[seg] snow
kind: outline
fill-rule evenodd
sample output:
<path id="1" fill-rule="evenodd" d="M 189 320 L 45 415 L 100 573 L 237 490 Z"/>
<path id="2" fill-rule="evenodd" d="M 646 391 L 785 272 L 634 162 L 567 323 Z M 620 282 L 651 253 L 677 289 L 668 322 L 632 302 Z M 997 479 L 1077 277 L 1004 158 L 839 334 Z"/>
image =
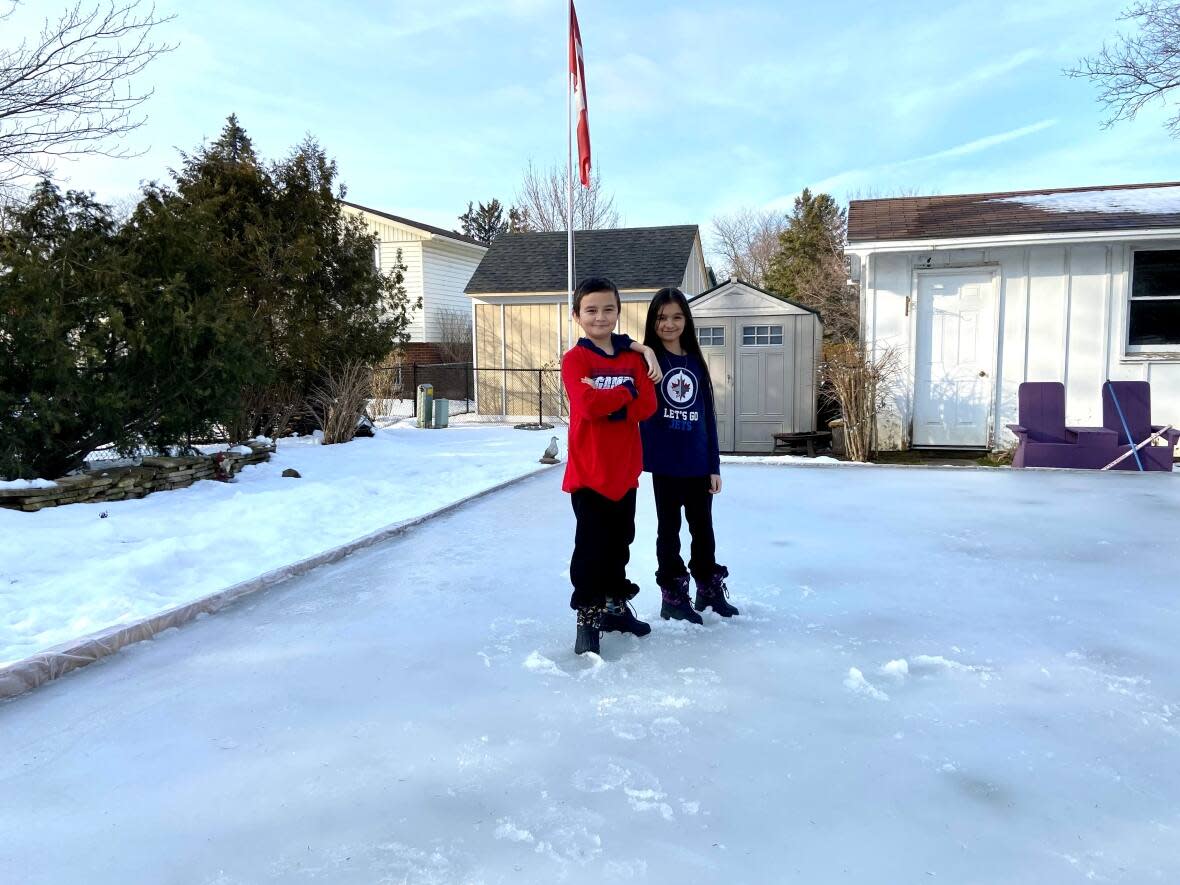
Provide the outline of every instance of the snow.
<path id="1" fill-rule="evenodd" d="M 1168 186 L 1119 190 L 1104 190 L 1035 194 L 995 198 L 988 201 L 1017 203 L 1057 213 L 1087 212 L 1154 214 L 1180 214 L 1180 186 Z"/>
<path id="2" fill-rule="evenodd" d="M 57 486 L 57 482 L 40 478 L 29 480 L 22 479 L 12 480 L 0 480 L 0 490 L 16 490 L 46 488 L 52 488 Z"/>
<path id="3" fill-rule="evenodd" d="M 1180 601 L 1175 593 L 1175 525 L 1180 515 L 1180 477 L 1039 472 L 801 469 L 734 464 L 714 505 L 721 556 L 740 616 L 728 621 L 706 612 L 704 626 L 661 621 L 654 583 L 654 511 L 646 481 L 641 490 L 630 575 L 642 585 L 636 609 L 654 625 L 650 637 L 604 636 L 601 656 L 575 657 L 567 571 L 574 521 L 556 469 L 542 473 L 365 550 L 0 705 L 1 864 L 6 882 L 352 883 L 855 882 L 1180 882 L 1180 687 Z M 295 445 L 273 467 L 323 465 Z M 298 531 L 329 531 L 330 511 L 315 507 Z M 423 430 L 400 440 L 403 451 L 425 439 Z"/>
<path id="4" fill-rule="evenodd" d="M 534 470 L 551 436 L 557 433 L 564 453 L 564 427 L 542 434 L 484 425 L 422 431 L 405 422 L 343 445 L 321 446 L 317 437 L 281 439 L 269 463 L 244 468 L 233 483 L 202 481 L 191 487 L 129 501 L 70 505 L 29 513 L 0 510 L 0 666 L 110 626 L 129 623 L 296 562 L 398 522 L 414 518 Z M 297 468 L 301 479 L 282 478 L 284 468 Z"/>

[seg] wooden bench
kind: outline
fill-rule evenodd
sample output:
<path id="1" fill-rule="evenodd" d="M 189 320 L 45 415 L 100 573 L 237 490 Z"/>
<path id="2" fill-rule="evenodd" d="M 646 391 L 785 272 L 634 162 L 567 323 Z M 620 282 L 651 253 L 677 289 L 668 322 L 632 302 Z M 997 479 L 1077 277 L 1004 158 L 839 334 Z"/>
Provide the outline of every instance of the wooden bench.
<path id="1" fill-rule="evenodd" d="M 811 432 L 781 433 L 773 433 L 775 453 L 783 451 L 789 454 L 805 449 L 808 457 L 816 457 L 816 441 L 824 441 L 831 437 L 831 431 L 813 431 Z"/>

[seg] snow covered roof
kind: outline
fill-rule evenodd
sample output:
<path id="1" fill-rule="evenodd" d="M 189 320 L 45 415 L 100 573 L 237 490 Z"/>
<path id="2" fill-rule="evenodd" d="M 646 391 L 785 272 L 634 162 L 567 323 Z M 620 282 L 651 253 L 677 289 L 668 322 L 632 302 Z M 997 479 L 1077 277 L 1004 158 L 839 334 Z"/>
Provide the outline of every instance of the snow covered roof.
<path id="1" fill-rule="evenodd" d="M 1092 232 L 1180 227 L 1180 182 L 1169 182 L 1016 192 L 858 200 L 850 201 L 848 216 L 848 238 L 850 243 L 887 240 L 932 239 L 1048 233 Z"/>

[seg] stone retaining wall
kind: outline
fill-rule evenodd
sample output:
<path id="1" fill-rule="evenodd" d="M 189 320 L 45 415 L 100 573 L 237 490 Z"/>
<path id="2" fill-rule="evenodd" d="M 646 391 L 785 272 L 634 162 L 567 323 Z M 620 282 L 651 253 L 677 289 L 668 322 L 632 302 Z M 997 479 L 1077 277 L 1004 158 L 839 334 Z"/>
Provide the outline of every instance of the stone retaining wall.
<path id="1" fill-rule="evenodd" d="M 201 479 L 214 479 L 220 470 L 230 478 L 245 466 L 268 461 L 274 450 L 273 444 L 252 441 L 242 444 L 251 450 L 250 454 L 228 451 L 209 456 L 191 457 L 145 457 L 139 466 L 98 469 L 57 479 L 52 487 L 38 488 L 0 489 L 0 507 L 29 511 L 36 511 L 48 507 L 80 502 L 105 502 L 144 497 L 152 492 L 186 487 Z"/>

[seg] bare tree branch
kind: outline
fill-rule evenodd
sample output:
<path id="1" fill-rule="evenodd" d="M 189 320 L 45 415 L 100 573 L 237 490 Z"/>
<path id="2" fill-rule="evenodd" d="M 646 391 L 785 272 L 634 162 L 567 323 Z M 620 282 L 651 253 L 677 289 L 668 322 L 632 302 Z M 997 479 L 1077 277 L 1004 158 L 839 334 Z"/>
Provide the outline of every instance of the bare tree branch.
<path id="1" fill-rule="evenodd" d="M 563 231 L 567 229 L 566 218 L 568 197 L 566 171 L 557 165 L 542 170 L 529 160 L 515 203 L 523 212 L 529 229 L 539 231 Z M 575 230 L 614 228 L 620 227 L 619 213 L 614 209 L 614 197 L 603 192 L 598 172 L 592 172 L 590 188 L 575 185 L 573 212 Z"/>
<path id="2" fill-rule="evenodd" d="M 744 208 L 730 215 L 714 217 L 712 235 L 714 251 L 722 257 L 724 262 L 722 269 L 731 277 L 764 288 L 772 257 L 778 251 L 780 234 L 788 227 L 785 214 L 767 210 Z"/>
<path id="3" fill-rule="evenodd" d="M 1121 121 L 1132 120 L 1143 107 L 1157 98 L 1166 101 L 1166 94 L 1180 84 L 1180 4 L 1150 0 L 1133 4 L 1119 19 L 1135 23 L 1138 32 L 1129 34 L 1119 33 L 1114 44 L 1105 44 L 1096 55 L 1081 59 L 1077 67 L 1064 71 L 1070 78 L 1085 78 L 1101 86 L 1099 100 L 1110 113 L 1102 125 L 1108 128 Z M 1173 135 L 1180 135 L 1180 110 L 1167 120 L 1165 125 Z"/>
<path id="4" fill-rule="evenodd" d="M 142 0 L 116 0 L 90 9 L 78 1 L 55 21 L 46 18 L 39 37 L 10 48 L 0 48 L 0 186 L 9 185 L 28 175 L 43 176 L 51 173 L 53 159 L 86 154 L 126 157 L 134 154 L 116 141 L 143 125 L 147 119 L 136 112 L 155 90 L 134 88 L 130 82 L 161 54 L 173 50 L 174 45 L 151 42 L 152 30 L 173 18 L 157 16 L 154 5 L 142 10 Z M 15 4 L 2 17 L 11 15 Z"/>

